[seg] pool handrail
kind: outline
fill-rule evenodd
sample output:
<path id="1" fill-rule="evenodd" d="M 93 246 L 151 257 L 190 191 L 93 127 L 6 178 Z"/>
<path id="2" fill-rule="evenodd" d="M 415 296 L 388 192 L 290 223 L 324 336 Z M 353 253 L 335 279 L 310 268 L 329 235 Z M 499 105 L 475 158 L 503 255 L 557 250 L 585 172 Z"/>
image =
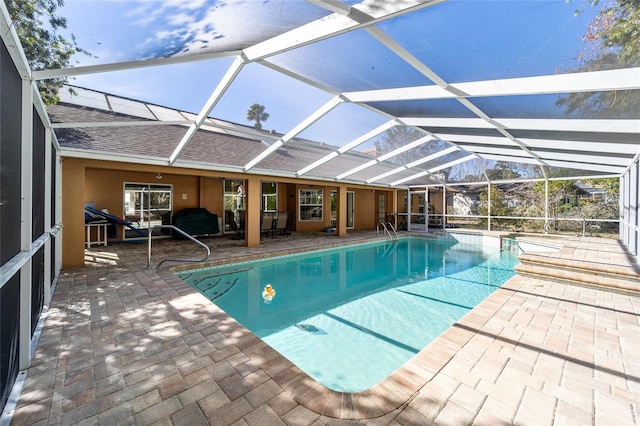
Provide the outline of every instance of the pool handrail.
<path id="1" fill-rule="evenodd" d="M 398 235 L 392 223 L 390 222 L 386 222 L 380 221 L 376 229 L 376 233 L 378 236 L 380 229 L 381 225 L 384 231 L 391 240 L 395 237 L 390 233 L 389 228 L 391 228 L 391 229 L 395 235 L 396 240 L 398 237 Z"/>
<path id="2" fill-rule="evenodd" d="M 398 238 L 398 235 L 394 226 L 393 223 L 389 222 L 387 222 L 387 224 L 391 230 L 392 230 L 394 234 L 396 239 Z"/>
<path id="3" fill-rule="evenodd" d="M 161 260 L 155 268 L 159 268 L 161 264 L 167 261 L 188 262 L 203 262 L 207 260 L 211 254 L 210 250 L 208 246 L 187 233 L 173 225 L 155 225 L 148 233 L 148 246 L 147 269 L 151 266 L 152 238 L 152 233 L 157 229 L 170 229 L 176 231 L 184 236 L 188 239 L 200 245 L 206 249 L 207 253 L 205 257 L 201 259 L 177 258 L 166 258 Z"/>

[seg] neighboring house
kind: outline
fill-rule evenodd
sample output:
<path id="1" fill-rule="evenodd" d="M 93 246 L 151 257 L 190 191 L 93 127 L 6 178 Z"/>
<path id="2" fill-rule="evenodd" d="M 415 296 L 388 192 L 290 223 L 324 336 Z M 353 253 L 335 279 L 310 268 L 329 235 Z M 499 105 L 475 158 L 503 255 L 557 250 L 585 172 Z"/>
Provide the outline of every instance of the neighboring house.
<path id="1" fill-rule="evenodd" d="M 592 186 L 584 183 L 580 181 L 576 181 L 574 184 L 577 190 L 577 194 L 579 198 L 586 198 L 590 199 L 594 201 L 602 201 L 608 204 L 609 200 L 608 193 L 606 188 Z"/>

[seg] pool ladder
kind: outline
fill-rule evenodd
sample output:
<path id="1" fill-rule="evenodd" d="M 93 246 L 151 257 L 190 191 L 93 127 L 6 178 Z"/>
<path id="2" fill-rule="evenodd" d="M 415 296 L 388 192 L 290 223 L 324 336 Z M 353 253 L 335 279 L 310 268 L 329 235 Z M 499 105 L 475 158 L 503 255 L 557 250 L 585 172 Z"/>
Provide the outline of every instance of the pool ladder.
<path id="1" fill-rule="evenodd" d="M 398 235 L 395 228 L 391 222 L 386 222 L 386 223 L 381 221 L 378 225 L 376 231 L 376 233 L 378 236 L 382 227 L 383 232 L 387 235 L 389 239 L 397 239 Z M 390 229 L 393 233 L 393 236 L 390 231 Z"/>

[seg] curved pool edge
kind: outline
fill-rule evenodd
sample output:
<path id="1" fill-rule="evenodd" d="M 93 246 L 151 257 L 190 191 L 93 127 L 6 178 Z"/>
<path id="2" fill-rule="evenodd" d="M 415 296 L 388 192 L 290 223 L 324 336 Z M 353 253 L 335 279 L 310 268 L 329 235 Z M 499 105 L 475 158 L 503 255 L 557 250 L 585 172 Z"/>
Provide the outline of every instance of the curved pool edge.
<path id="1" fill-rule="evenodd" d="M 376 418 L 389 414 L 409 404 L 417 397 L 419 391 L 444 369 L 454 356 L 501 307 L 519 286 L 520 277 L 516 275 L 507 281 L 498 289 L 444 332 L 412 358 L 390 375 L 368 390 L 356 393 L 345 393 L 328 389 L 301 371 L 285 382 L 284 390 L 290 392 L 295 401 L 306 408 L 320 415 L 345 420 L 364 420 Z"/>
<path id="2" fill-rule="evenodd" d="M 190 293 L 212 307 L 216 313 L 212 316 L 212 320 L 224 316 L 225 323 L 234 324 L 220 330 L 229 341 L 242 350 L 252 366 L 262 371 L 298 404 L 319 415 L 344 420 L 364 420 L 382 417 L 408 405 L 416 398 L 425 398 L 418 395 L 419 390 L 426 386 L 451 360 L 454 356 L 500 308 L 512 294 L 514 284 L 519 277 L 515 275 L 418 353 L 394 372 L 368 390 L 356 393 L 349 393 L 330 390 L 305 373 L 294 364 L 238 322 L 196 290 L 184 282 L 185 294 Z M 177 278 L 174 272 L 176 267 L 158 272 L 165 273 Z"/>

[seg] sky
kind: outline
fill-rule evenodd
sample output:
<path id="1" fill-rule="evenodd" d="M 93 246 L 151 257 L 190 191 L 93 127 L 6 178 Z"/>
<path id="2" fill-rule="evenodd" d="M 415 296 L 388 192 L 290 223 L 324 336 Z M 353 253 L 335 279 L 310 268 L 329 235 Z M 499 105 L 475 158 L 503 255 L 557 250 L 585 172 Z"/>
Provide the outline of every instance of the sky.
<path id="1" fill-rule="evenodd" d="M 575 67 L 577 54 L 584 47 L 580 39 L 597 10 L 581 0 L 512 0 L 452 1 L 427 8 L 419 13 L 380 24 L 379 28 L 392 36 L 416 57 L 449 82 L 554 74 Z M 81 47 L 91 52 L 93 56 L 77 55 L 71 62 L 75 65 L 91 65 L 211 51 L 235 50 L 303 23 L 317 19 L 328 12 L 307 2 L 294 0 L 154 0 L 136 1 L 114 0 L 67 0 L 59 12 L 68 19 L 68 28 Z M 335 87 L 381 88 L 390 81 L 399 86 L 434 84 L 387 52 L 376 40 L 361 31 L 282 54 L 272 60 Z M 232 62 L 229 57 L 167 66 L 79 76 L 69 80 L 71 84 L 191 112 L 198 113 Z M 284 134 L 333 97 L 331 94 L 296 81 L 259 64 L 253 63 L 245 66 L 210 115 L 249 126 L 245 113 L 254 102 L 264 105 L 270 117 L 262 126 Z M 299 136 L 340 145 L 354 139 L 389 119 L 355 105 L 342 105 Z"/>

